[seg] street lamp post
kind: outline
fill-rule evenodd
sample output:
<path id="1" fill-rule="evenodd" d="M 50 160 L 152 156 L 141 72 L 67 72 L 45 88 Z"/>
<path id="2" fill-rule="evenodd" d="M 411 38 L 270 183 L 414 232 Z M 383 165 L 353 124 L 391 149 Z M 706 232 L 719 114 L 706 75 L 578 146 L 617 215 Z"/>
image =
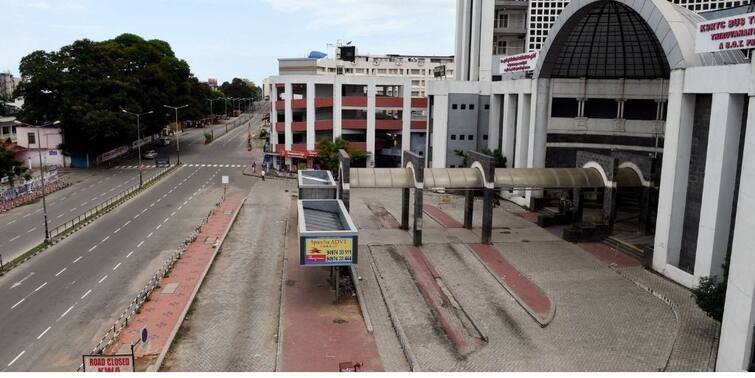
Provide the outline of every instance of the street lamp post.
<path id="1" fill-rule="evenodd" d="M 49 242 L 48 216 L 46 206 L 46 200 L 45 177 L 44 179 L 45 171 L 45 165 L 43 164 L 41 148 L 40 126 L 38 125 L 36 126 L 37 136 L 36 141 L 38 152 L 40 168 L 41 176 L 41 180 L 42 200 L 43 208 L 44 224 L 45 242 Z"/>
<path id="2" fill-rule="evenodd" d="M 143 169 L 141 159 L 141 148 L 140 125 L 140 117 L 144 115 L 152 114 L 153 111 L 142 113 L 135 113 L 129 112 L 124 109 L 121 109 L 122 112 L 131 115 L 136 116 L 137 120 L 137 139 L 138 137 L 137 144 L 138 153 L 139 175 L 139 186 L 141 187 L 143 184 Z"/>
<path id="3" fill-rule="evenodd" d="M 178 128 L 178 110 L 184 108 L 188 107 L 188 105 L 189 104 L 177 107 L 166 105 L 162 105 L 166 108 L 175 110 L 175 120 L 176 128 Z M 177 161 L 177 165 L 180 165 L 180 135 L 176 133 L 176 145 Z"/>

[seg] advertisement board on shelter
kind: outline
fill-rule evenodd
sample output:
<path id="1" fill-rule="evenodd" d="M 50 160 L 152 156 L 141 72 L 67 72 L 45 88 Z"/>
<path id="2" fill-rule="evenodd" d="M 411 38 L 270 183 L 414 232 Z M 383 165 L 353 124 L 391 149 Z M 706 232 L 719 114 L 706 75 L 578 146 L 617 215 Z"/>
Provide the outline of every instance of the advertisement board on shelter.
<path id="1" fill-rule="evenodd" d="M 701 53 L 742 49 L 748 49 L 755 48 L 755 13 L 746 13 L 746 14 L 711 20 L 702 21 L 697 24 L 695 40 L 695 53 Z"/>
<path id="2" fill-rule="evenodd" d="M 539 52 L 536 51 L 525 53 L 506 56 L 500 58 L 500 74 L 519 72 L 524 72 L 533 71 L 535 68 L 537 63 Z"/>
<path id="3" fill-rule="evenodd" d="M 134 362 L 133 355 L 129 354 L 124 354 L 122 355 L 83 355 L 83 367 L 85 372 L 115 372 L 113 373 L 122 372 L 134 372 Z"/>
<path id="4" fill-rule="evenodd" d="M 301 265 L 327 266 L 350 265 L 356 263 L 356 248 L 354 237 L 303 237 L 302 243 L 301 260 Z"/>

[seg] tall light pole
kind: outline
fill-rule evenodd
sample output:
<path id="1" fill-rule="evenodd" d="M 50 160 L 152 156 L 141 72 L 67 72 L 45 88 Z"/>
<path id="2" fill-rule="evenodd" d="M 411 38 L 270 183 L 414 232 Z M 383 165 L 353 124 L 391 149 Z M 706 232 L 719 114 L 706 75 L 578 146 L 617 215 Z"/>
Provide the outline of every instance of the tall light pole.
<path id="1" fill-rule="evenodd" d="M 41 175 L 42 200 L 43 208 L 44 224 L 45 242 L 49 242 L 49 237 L 48 216 L 46 206 L 46 200 L 45 177 L 44 179 L 45 171 L 45 164 L 43 163 L 41 149 L 41 139 L 39 130 L 41 127 L 40 125 L 36 125 L 37 136 L 36 141 L 38 152 Z M 57 121 L 52 124 L 54 125 L 60 123 Z M 49 148 L 49 144 L 45 147 Z"/>
<path id="2" fill-rule="evenodd" d="M 188 107 L 188 105 L 189 104 L 177 107 L 166 105 L 162 105 L 166 108 L 175 110 L 175 120 L 176 128 L 178 128 L 178 110 L 184 108 Z M 177 165 L 180 165 L 180 135 L 176 133 L 176 145 L 177 161 Z"/>
<path id="3" fill-rule="evenodd" d="M 137 120 L 137 136 L 138 140 L 137 143 L 138 153 L 139 175 L 139 186 L 141 187 L 143 184 L 143 169 L 141 159 L 141 148 L 140 125 L 140 117 L 144 115 L 152 114 L 153 111 L 142 113 L 135 113 L 129 112 L 124 109 L 121 109 L 122 112 L 131 115 L 136 116 Z"/>

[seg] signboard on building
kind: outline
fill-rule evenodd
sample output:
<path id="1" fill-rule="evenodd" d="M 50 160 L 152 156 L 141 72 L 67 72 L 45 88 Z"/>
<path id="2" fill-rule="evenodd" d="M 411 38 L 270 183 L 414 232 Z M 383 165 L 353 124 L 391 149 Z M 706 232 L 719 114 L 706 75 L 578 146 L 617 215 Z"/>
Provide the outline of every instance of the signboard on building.
<path id="1" fill-rule="evenodd" d="M 303 237 L 301 256 L 301 265 L 328 266 L 350 265 L 356 263 L 355 237 Z"/>
<path id="2" fill-rule="evenodd" d="M 132 354 L 124 354 L 120 355 L 85 355 L 82 357 L 83 361 L 83 368 L 84 372 L 99 372 L 97 373 L 108 372 L 135 372 L 134 358 Z"/>
<path id="3" fill-rule="evenodd" d="M 537 51 L 506 56 L 500 58 L 500 74 L 519 72 L 526 72 L 534 70 L 538 60 L 539 52 Z"/>
<path id="4" fill-rule="evenodd" d="M 435 66 L 433 70 L 434 78 L 442 78 L 446 77 L 446 67 L 445 65 L 441 65 L 439 66 Z"/>
<path id="5" fill-rule="evenodd" d="M 701 53 L 731 50 L 748 49 L 755 48 L 755 13 L 746 13 L 746 14 L 711 20 L 702 21 L 697 24 L 695 40 L 695 53 Z"/>

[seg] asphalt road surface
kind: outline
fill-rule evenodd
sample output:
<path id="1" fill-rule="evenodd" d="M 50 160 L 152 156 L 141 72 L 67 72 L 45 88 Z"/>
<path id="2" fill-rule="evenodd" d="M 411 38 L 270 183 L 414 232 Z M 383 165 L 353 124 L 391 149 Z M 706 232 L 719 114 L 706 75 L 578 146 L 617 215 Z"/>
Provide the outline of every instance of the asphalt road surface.
<path id="1" fill-rule="evenodd" d="M 168 256 L 212 208 L 222 195 L 221 175 L 229 175 L 232 189 L 247 192 L 255 179 L 242 175 L 242 166 L 250 163 L 251 152 L 246 150 L 247 124 L 223 134 L 224 126 L 216 126 L 216 140 L 209 145 L 204 145 L 203 129 L 191 130 L 181 136 L 181 166 L 153 186 L 113 211 L 0 278 L 0 333 L 3 345 L 0 349 L 0 371 L 73 371 L 79 366 L 82 354 L 88 353 Z M 59 194 L 67 199 L 50 199 L 60 207 L 56 214 L 79 206 L 84 198 L 100 193 L 105 189 L 102 185 L 116 188 L 134 180 L 136 169 L 116 168 L 107 171 L 111 178 L 91 187 L 90 180 L 79 183 L 76 191 Z M 2 216 L 4 228 L 15 218 L 19 224 L 25 213 L 20 218 Z M 261 117 L 258 113 L 252 120 L 252 130 L 258 129 Z"/>

